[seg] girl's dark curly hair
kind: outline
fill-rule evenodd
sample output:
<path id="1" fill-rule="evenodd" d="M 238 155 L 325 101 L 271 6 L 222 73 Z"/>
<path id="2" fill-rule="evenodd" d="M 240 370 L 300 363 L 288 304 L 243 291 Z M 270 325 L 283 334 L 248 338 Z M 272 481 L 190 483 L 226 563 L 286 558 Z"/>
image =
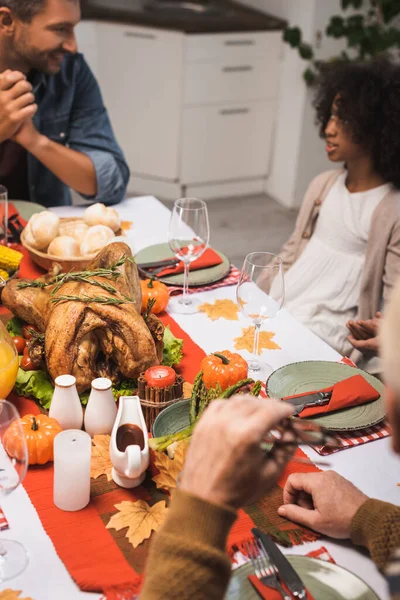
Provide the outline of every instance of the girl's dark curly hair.
<path id="1" fill-rule="evenodd" d="M 336 97 L 335 112 L 351 134 L 353 141 L 363 146 L 371 155 L 374 167 L 377 173 L 400 189 L 400 65 L 387 58 L 381 58 L 362 63 L 332 63 L 323 69 L 317 84 L 317 90 L 314 102 L 321 137 L 325 137 L 325 129 L 332 113 L 332 105 Z"/>

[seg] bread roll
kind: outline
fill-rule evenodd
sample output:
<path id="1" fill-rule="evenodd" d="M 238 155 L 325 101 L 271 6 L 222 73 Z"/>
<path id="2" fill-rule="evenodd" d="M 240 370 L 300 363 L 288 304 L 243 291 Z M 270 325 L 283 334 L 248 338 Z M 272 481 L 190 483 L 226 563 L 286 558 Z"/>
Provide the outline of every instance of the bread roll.
<path id="1" fill-rule="evenodd" d="M 35 249 L 39 249 L 37 245 L 37 241 L 35 239 L 32 234 L 30 222 L 28 222 L 24 230 L 24 240 L 27 245 Z"/>
<path id="2" fill-rule="evenodd" d="M 75 221 L 61 221 L 59 228 L 59 236 L 67 236 L 72 237 L 80 244 L 81 244 L 89 228 L 87 224 L 82 221 Z"/>
<path id="3" fill-rule="evenodd" d="M 49 245 L 47 253 L 50 255 L 59 257 L 64 258 L 72 258 L 80 256 L 80 247 L 78 242 L 73 237 L 67 236 L 59 236 L 54 239 Z"/>
<path id="4" fill-rule="evenodd" d="M 43 211 L 40 213 L 34 214 L 29 221 L 30 226 L 30 230 L 35 242 L 35 248 L 42 250 L 46 249 L 50 243 L 58 234 L 60 220 L 58 216 L 48 211 Z"/>
<path id="5" fill-rule="evenodd" d="M 90 227 L 85 236 L 80 248 L 82 256 L 94 254 L 98 252 L 108 244 L 111 240 L 115 238 L 115 234 L 109 227 L 102 225 L 95 225 L 97 226 Z"/>
<path id="6" fill-rule="evenodd" d="M 119 230 L 121 225 L 121 221 L 119 216 L 117 212 L 113 208 L 104 206 L 104 204 L 96 203 L 86 209 L 84 218 L 86 223 L 90 226 L 100 225 L 104 225 L 110 228 L 115 232 Z"/>

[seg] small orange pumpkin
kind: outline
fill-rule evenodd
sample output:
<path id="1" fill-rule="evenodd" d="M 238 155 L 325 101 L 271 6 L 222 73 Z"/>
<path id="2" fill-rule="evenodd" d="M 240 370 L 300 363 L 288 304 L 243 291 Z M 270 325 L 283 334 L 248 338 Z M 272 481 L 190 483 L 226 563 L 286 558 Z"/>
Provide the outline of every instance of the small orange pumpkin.
<path id="1" fill-rule="evenodd" d="M 141 280 L 142 302 L 142 314 L 146 312 L 148 304 L 148 301 L 154 299 L 155 301 L 150 313 L 158 314 L 164 311 L 168 305 L 169 295 L 168 287 L 161 282 L 150 279 Z"/>
<path id="2" fill-rule="evenodd" d="M 248 363 L 238 354 L 225 350 L 223 351 L 214 353 L 205 357 L 202 361 L 200 367 L 203 372 L 203 381 L 207 389 L 214 388 L 219 382 L 223 391 L 229 387 L 248 377 Z"/>
<path id="3" fill-rule="evenodd" d="M 38 464 L 42 465 L 53 460 L 53 444 L 55 436 L 63 430 L 58 421 L 43 414 L 37 415 L 27 415 L 21 418 L 20 421 L 28 448 L 29 464 L 32 465 Z M 21 443 L 20 430 L 18 425 L 18 421 L 14 421 L 5 433 L 3 439 L 4 448 L 10 456 L 21 460 L 23 456 L 23 449 Z"/>

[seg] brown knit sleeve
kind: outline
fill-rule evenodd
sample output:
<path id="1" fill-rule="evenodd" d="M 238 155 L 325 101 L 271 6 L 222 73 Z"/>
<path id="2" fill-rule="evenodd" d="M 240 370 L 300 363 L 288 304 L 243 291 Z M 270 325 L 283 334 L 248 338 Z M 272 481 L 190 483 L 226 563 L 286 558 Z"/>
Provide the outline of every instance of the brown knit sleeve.
<path id="1" fill-rule="evenodd" d="M 384 568 L 388 562 L 392 553 L 395 549 L 400 547 L 400 507 L 381 501 L 373 499 L 368 499 L 360 507 L 353 519 L 351 527 L 351 539 L 354 544 L 361 545 L 368 549 L 373 560 L 380 569 Z"/>
<path id="2" fill-rule="evenodd" d="M 151 547 L 146 567 L 144 586 L 140 596 L 141 600 L 156 600 L 168 598 L 168 600 L 220 600 L 224 595 L 229 582 L 231 571 L 231 563 L 225 551 L 227 536 L 236 518 L 236 512 L 228 508 L 211 504 L 177 489 L 173 496 L 166 522 L 157 534 Z"/>

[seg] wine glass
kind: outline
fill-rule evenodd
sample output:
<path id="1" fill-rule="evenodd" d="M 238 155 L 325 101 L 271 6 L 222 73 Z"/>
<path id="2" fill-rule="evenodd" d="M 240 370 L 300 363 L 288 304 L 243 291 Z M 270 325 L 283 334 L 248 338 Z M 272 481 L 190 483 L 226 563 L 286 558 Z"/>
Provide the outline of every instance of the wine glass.
<path id="1" fill-rule="evenodd" d="M 169 306 L 172 311 L 183 314 L 191 314 L 197 312 L 198 308 L 198 301 L 188 294 L 188 283 L 190 264 L 201 256 L 208 247 L 210 234 L 207 206 L 205 202 L 201 200 L 193 198 L 183 198 L 175 202 L 169 226 L 169 234 L 168 238 L 170 247 L 175 256 L 183 262 L 184 266 L 184 276 L 183 295 L 176 299 L 171 299 Z"/>
<path id="2" fill-rule="evenodd" d="M 23 480 L 26 474 L 28 463 L 28 449 L 18 412 L 12 404 L 5 400 L 0 400 L 0 498 L 9 495 Z M 7 539 L 0 539 L 0 582 L 16 577 L 27 567 L 29 560 L 25 548 L 18 542 Z"/>
<path id="3" fill-rule="evenodd" d="M 19 364 L 17 351 L 15 345 L 4 324 L 0 321 L 0 398 L 6 398 L 12 390 L 14 386 L 17 377 Z"/>
<path id="4" fill-rule="evenodd" d="M 244 261 L 237 289 L 237 301 L 241 311 L 245 316 L 251 318 L 255 327 L 253 357 L 249 364 L 249 376 L 259 379 L 264 379 L 269 376 L 273 369 L 266 363 L 259 361 L 257 357 L 260 353 L 259 348 L 259 341 L 261 326 L 267 319 L 275 317 L 283 306 L 284 298 L 284 280 L 282 260 L 276 255 L 265 252 L 254 252 L 247 255 Z"/>

